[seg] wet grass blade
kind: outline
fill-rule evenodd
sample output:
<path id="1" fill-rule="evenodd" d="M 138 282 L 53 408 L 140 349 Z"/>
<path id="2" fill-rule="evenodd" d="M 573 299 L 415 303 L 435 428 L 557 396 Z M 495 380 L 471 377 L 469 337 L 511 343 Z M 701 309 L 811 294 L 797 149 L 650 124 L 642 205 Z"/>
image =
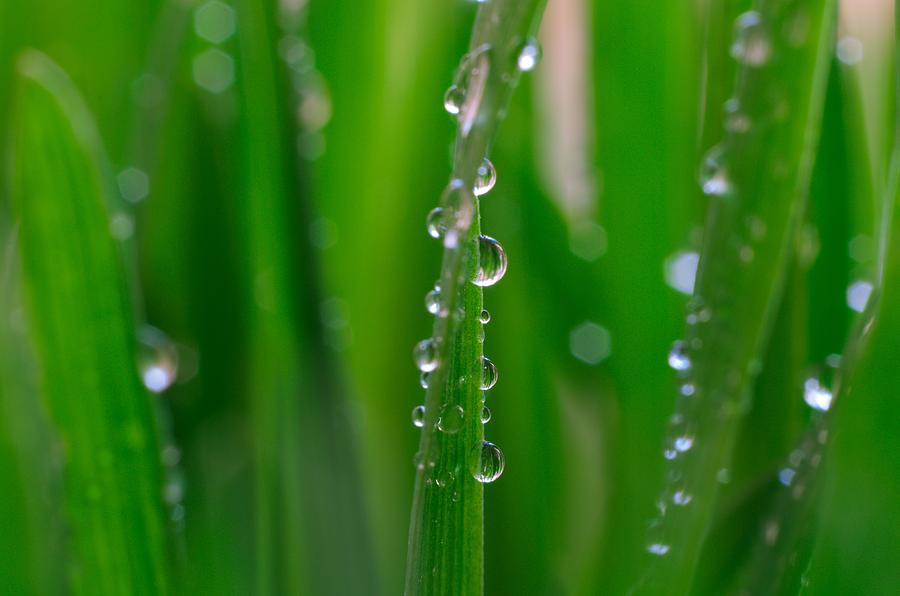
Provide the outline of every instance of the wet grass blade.
<path id="1" fill-rule="evenodd" d="M 544 4 L 542 0 L 521 2 L 497 0 L 479 8 L 468 54 L 462 59 L 455 83 L 464 94 L 456 107 L 459 120 L 451 181 L 440 203 L 447 228 L 443 234 L 444 254 L 439 281 L 442 303 L 434 327 L 433 337 L 420 346 L 432 354 L 416 354 L 420 368 L 430 375 L 417 466 L 410 525 L 405 593 L 409 596 L 424 594 L 482 594 L 484 589 L 483 486 L 476 476 L 495 478 L 502 469 L 502 456 L 492 444 L 485 442 L 481 414 L 483 406 L 482 380 L 484 364 L 481 337 L 482 288 L 470 282 L 482 268 L 490 266 L 481 250 L 481 225 L 477 201 L 472 193 L 479 167 L 488 154 L 520 73 L 518 62 L 521 49 L 537 26 Z M 540 56 L 526 68 L 531 69 Z"/>
<path id="2" fill-rule="evenodd" d="M 759 362 L 782 291 L 790 246 L 803 210 L 823 101 L 836 4 L 830 0 L 788 2 L 756 1 L 754 10 L 739 17 L 732 52 L 741 64 L 728 129 L 723 142 L 709 152 L 701 169 L 701 183 L 711 202 L 694 297 L 689 307 L 685 340 L 674 347 L 669 362 L 679 373 L 681 388 L 664 454 L 670 462 L 667 485 L 659 500 L 660 516 L 652 528 L 646 549 L 654 562 L 645 585 L 651 592 L 686 593 L 692 585 L 698 556 L 709 529 L 717 492 L 717 473 L 728 464 L 751 384 L 759 371 Z"/>
<path id="3" fill-rule="evenodd" d="M 70 531 L 67 566 L 73 594 L 167 594 L 169 582 L 156 429 L 150 398 L 141 385 L 136 368 L 134 331 L 120 256 L 110 235 L 104 197 L 105 187 L 98 167 L 99 141 L 91 120 L 67 76 L 43 55 L 28 51 L 19 58 L 15 129 L 15 156 L 12 183 L 14 213 L 20 224 L 19 241 L 28 319 L 40 369 L 42 393 L 59 436 L 65 475 L 65 512 Z"/>

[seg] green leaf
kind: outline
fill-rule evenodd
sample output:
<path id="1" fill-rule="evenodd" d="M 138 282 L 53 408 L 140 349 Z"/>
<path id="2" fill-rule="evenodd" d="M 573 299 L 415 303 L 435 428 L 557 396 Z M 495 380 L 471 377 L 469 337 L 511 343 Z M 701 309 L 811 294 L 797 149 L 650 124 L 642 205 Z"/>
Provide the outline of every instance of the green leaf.
<path id="1" fill-rule="evenodd" d="M 482 287 L 472 283 L 481 268 L 490 266 L 481 236 L 480 213 L 473 193 L 478 169 L 488 154 L 520 73 L 517 63 L 521 49 L 537 26 L 544 4 L 542 0 L 521 2 L 497 0 L 481 7 L 476 18 L 469 53 L 462 59 L 455 83 L 465 95 L 458 107 L 459 122 L 451 180 L 439 204 L 448 229 L 443 233 L 444 253 L 440 276 L 441 312 L 436 318 L 432 338 L 419 346 L 432 351 L 437 368 L 419 366 L 431 375 L 425 401 L 424 425 L 418 453 L 407 557 L 406 594 L 482 594 L 484 589 L 483 486 L 477 478 L 489 467 L 502 465 L 502 454 L 493 451 L 497 447 L 485 441 L 481 415 L 484 404 L 482 391 L 483 357 L 481 338 Z"/>
<path id="2" fill-rule="evenodd" d="M 40 369 L 42 394 L 59 436 L 65 479 L 65 509 L 70 531 L 69 555 L 66 565 L 72 591 L 77 594 L 167 594 L 169 580 L 160 482 L 161 476 L 153 406 L 137 375 L 134 332 L 120 256 L 110 235 L 104 195 L 106 188 L 97 163 L 102 149 L 92 121 L 68 77 L 42 53 L 26 51 L 18 59 L 12 204 L 20 227 L 19 240 L 28 319 Z"/>
<path id="3" fill-rule="evenodd" d="M 667 485 L 659 500 L 660 516 L 652 528 L 646 546 L 652 563 L 645 587 L 652 593 L 687 593 L 693 582 L 698 556 L 709 529 L 718 490 L 717 473 L 728 465 L 752 384 L 760 369 L 759 357 L 770 333 L 783 288 L 790 246 L 803 213 L 824 96 L 836 3 L 829 0 L 812 0 L 785 6 L 781 2 L 757 1 L 752 12 L 739 17 L 733 51 L 740 63 L 734 97 L 737 111 L 748 122 L 730 125 L 721 144 L 708 153 L 701 168 L 701 182 L 710 198 L 706 232 L 693 301 L 689 307 L 685 339 L 671 359 L 680 374 L 682 387 L 665 449 L 669 464 Z"/>

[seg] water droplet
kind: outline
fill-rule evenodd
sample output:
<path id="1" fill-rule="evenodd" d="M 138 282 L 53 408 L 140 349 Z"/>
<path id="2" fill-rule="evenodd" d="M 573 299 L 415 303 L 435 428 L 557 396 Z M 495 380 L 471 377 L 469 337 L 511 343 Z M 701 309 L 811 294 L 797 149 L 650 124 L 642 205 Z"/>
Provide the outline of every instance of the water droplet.
<path id="1" fill-rule="evenodd" d="M 431 339 L 425 339 L 418 343 L 414 349 L 414 360 L 420 371 L 427 373 L 436 370 L 439 364 L 438 357 L 438 352 L 436 342 Z"/>
<path id="2" fill-rule="evenodd" d="M 725 165 L 725 153 L 722 145 L 716 145 L 710 149 L 702 159 L 699 174 L 699 182 L 704 193 L 713 196 L 725 196 L 730 190 L 730 184 Z"/>
<path id="3" fill-rule="evenodd" d="M 814 377 L 810 377 L 805 380 L 804 385 L 804 401 L 812 408 L 819 411 L 826 411 L 830 408 L 833 398 L 833 394 L 828 388 L 821 385 L 819 379 Z"/>
<path id="4" fill-rule="evenodd" d="M 433 290 L 427 293 L 425 297 L 425 305 L 426 309 L 430 314 L 441 317 L 445 317 L 447 314 L 447 309 L 443 302 L 443 298 L 440 287 L 436 285 Z"/>
<path id="5" fill-rule="evenodd" d="M 478 481 L 482 483 L 489 483 L 493 482 L 502 475 L 505 465 L 505 459 L 503 454 L 499 447 L 492 443 L 484 440 L 481 445 L 476 446 L 471 457 L 471 462 L 473 467 L 472 472 L 473 477 Z"/>
<path id="6" fill-rule="evenodd" d="M 525 72 L 531 71 L 537 66 L 541 59 L 542 55 L 542 50 L 540 44 L 536 39 L 529 37 L 523 44 L 519 52 L 517 59 L 517 66 L 520 71 Z"/>
<path id="7" fill-rule="evenodd" d="M 473 191 L 476 196 L 481 196 L 489 192 L 494 186 L 496 182 L 496 171 L 491 161 L 485 158 L 482 163 L 477 169 L 476 174 L 475 185 Z"/>
<path id="8" fill-rule="evenodd" d="M 647 546 L 647 552 L 654 555 L 662 556 L 668 553 L 670 549 L 670 546 L 666 544 L 656 543 L 652 543 Z"/>
<path id="9" fill-rule="evenodd" d="M 481 312 L 479 320 L 483 325 L 489 323 L 491 319 L 491 315 L 489 311 L 485 309 Z"/>
<path id="10" fill-rule="evenodd" d="M 730 49 L 732 55 L 738 62 L 750 66 L 761 66 L 767 62 L 771 53 L 771 46 L 767 30 L 759 13 L 755 11 L 749 11 L 740 15 L 736 21 L 734 39 Z"/>
<path id="11" fill-rule="evenodd" d="M 785 468 L 780 470 L 778 475 L 779 481 L 782 485 L 786 486 L 790 486 L 796 474 L 795 470 L 791 468 Z"/>
<path id="12" fill-rule="evenodd" d="M 492 286 L 502 279 L 506 272 L 507 268 L 507 257 L 503 248 L 497 240 L 482 234 L 479 238 L 479 266 L 474 283 L 479 286 L 484 287 Z"/>
<path id="13" fill-rule="evenodd" d="M 430 381 L 431 373 L 429 372 L 422 372 L 420 376 L 420 384 L 423 389 L 428 389 Z"/>
<path id="14" fill-rule="evenodd" d="M 679 292 L 686 295 L 691 295 L 694 290 L 695 282 L 699 261 L 699 253 L 690 251 L 688 252 L 677 252 L 666 259 L 664 266 L 665 278 L 667 285 Z"/>
<path id="15" fill-rule="evenodd" d="M 676 505 L 680 506 L 684 506 L 690 503 L 693 497 L 689 494 L 682 490 L 679 490 L 674 493 L 672 498 L 672 502 Z"/>
<path id="16" fill-rule="evenodd" d="M 860 313 L 864 311 L 872 293 L 873 286 L 870 282 L 862 280 L 857 280 L 848 287 L 846 291 L 846 302 L 849 308 Z"/>
<path id="17" fill-rule="evenodd" d="M 673 449 L 666 449 L 663 453 L 665 459 L 670 460 L 674 460 L 677 456 L 677 451 Z"/>
<path id="18" fill-rule="evenodd" d="M 425 409 L 424 405 L 419 405 L 414 407 L 411 414 L 411 417 L 413 425 L 418 428 L 422 428 L 425 423 Z"/>
<path id="19" fill-rule="evenodd" d="M 449 434 L 455 434 L 462 428 L 464 416 L 464 409 L 459 405 L 454 405 L 446 404 L 441 410 L 437 426 L 440 431 Z"/>
<path id="20" fill-rule="evenodd" d="M 486 406 L 482 407 L 481 419 L 482 424 L 487 424 L 490 420 L 492 415 L 490 409 Z"/>
<path id="21" fill-rule="evenodd" d="M 683 383 L 680 388 L 679 391 L 682 396 L 689 397 L 695 395 L 696 388 L 694 384 L 690 383 Z"/>
<path id="22" fill-rule="evenodd" d="M 436 207 L 430 211 L 426 219 L 426 224 L 428 235 L 435 239 L 442 237 L 447 228 L 443 216 L 443 209 L 440 207 Z"/>
<path id="23" fill-rule="evenodd" d="M 731 98 L 725 102 L 724 106 L 725 118 L 725 130 L 732 133 L 739 134 L 748 132 L 751 128 L 752 122 L 750 118 L 741 108 L 740 101 L 736 98 Z"/>
<path id="24" fill-rule="evenodd" d="M 438 476 L 436 480 L 436 485 L 442 488 L 446 488 L 452 485 L 455 479 L 455 476 L 453 472 L 449 470 L 443 470 Z"/>
<path id="25" fill-rule="evenodd" d="M 688 350 L 684 342 L 680 340 L 676 340 L 673 344 L 668 356 L 668 364 L 673 370 L 680 371 L 685 371 L 689 370 L 691 366 L 691 362 L 686 350 Z"/>
<path id="26" fill-rule="evenodd" d="M 177 379 L 179 361 L 177 349 L 170 339 L 161 330 L 145 324 L 139 331 L 139 353 L 138 364 L 142 381 L 147 390 L 157 394 L 166 391 Z"/>
<path id="27" fill-rule="evenodd" d="M 498 371 L 496 366 L 488 357 L 482 357 L 482 368 L 481 389 L 485 391 L 489 390 L 496 385 L 498 378 Z"/>
<path id="28" fill-rule="evenodd" d="M 459 115 L 464 101 L 465 101 L 465 92 L 461 88 L 454 84 L 447 89 L 447 90 L 444 96 L 444 107 L 445 111 L 454 116 Z"/>
<path id="29" fill-rule="evenodd" d="M 691 449 L 693 445 L 694 441 L 693 437 L 687 436 L 680 436 L 675 439 L 674 444 L 675 449 L 679 452 L 685 452 Z"/>

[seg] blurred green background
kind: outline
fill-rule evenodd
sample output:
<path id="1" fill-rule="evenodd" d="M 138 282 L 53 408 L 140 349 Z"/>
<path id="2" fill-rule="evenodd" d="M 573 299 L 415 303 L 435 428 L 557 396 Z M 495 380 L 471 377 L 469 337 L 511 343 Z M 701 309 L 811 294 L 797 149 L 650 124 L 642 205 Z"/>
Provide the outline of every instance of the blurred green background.
<path id="1" fill-rule="evenodd" d="M 60 2 L 4 0 L 0 4 L 0 136 L 5 166 L 0 173 L 0 226 L 4 252 L 0 408 L 0 594 L 68 594 L 67 538 L 58 437 L 40 395 L 40 374 L 19 285 L 9 162 L 31 158 L 13 139 L 17 56 L 26 47 L 44 52 L 66 72 L 83 97 L 106 147 L 100 170 L 111 190 L 110 229 L 124 258 L 145 384 L 167 390 L 148 394 L 161 423 L 164 510 L 172 538 L 166 545 L 174 593 L 398 594 L 402 589 L 417 434 L 409 413 L 424 397 L 409 353 L 432 327 L 422 301 L 438 274 L 441 246 L 425 234 L 424 219 L 447 182 L 454 123 L 442 109 L 442 95 L 467 44 L 477 4 L 458 0 L 109 1 Z M 708 200 L 697 190 L 697 165 L 719 132 L 701 126 L 726 98 L 734 72 L 726 52 L 733 18 L 750 3 L 549 1 L 541 32 L 544 62 L 522 80 L 491 157 L 499 180 L 482 202 L 482 230 L 504 243 L 511 264 L 503 282 L 486 290 L 486 353 L 499 367 L 500 381 L 489 393 L 487 436 L 506 453 L 507 469 L 485 496 L 486 594 L 625 594 L 646 568 L 645 531 L 663 476 L 662 444 L 676 389 L 665 355 L 682 330 Z M 754 540 L 768 488 L 813 417 L 803 400 L 803 379 L 842 347 L 855 314 L 847 290 L 872 274 L 876 201 L 885 186 L 892 115 L 889 3 L 870 1 L 845 5 L 839 33 L 845 55 L 833 65 L 809 211 L 753 406 L 745 419 L 733 470 L 700 571 L 698 593 L 723 593 Z M 859 398 L 831 420 L 842 440 L 825 473 L 825 505 L 802 536 L 817 545 L 805 588 L 813 594 L 891 594 L 897 589 L 898 503 L 897 432 L 895 316 L 880 323 L 871 351 L 886 361 L 867 364 Z M 265 486 L 272 546 L 260 545 L 259 486 Z M 96 233 L 72 221 L 72 235 Z M 257 457 L 277 465 L 260 473 Z M 883 307 L 895 312 L 888 285 Z"/>

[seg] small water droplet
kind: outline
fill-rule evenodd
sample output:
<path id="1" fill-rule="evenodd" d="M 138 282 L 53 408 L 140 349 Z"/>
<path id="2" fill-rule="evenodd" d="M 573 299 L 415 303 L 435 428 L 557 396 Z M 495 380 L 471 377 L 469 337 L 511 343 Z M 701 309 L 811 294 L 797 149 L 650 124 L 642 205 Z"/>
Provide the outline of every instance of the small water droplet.
<path id="1" fill-rule="evenodd" d="M 673 449 L 666 449 L 663 453 L 665 459 L 670 460 L 674 460 L 677 456 L 677 451 Z"/>
<path id="2" fill-rule="evenodd" d="M 489 323 L 491 319 L 491 315 L 489 311 L 485 309 L 481 313 L 479 318 L 480 322 L 484 325 Z"/>
<path id="3" fill-rule="evenodd" d="M 419 370 L 426 373 L 433 371 L 438 368 L 438 352 L 436 342 L 431 339 L 425 339 L 416 344 L 414 351 L 414 360 Z"/>
<path id="4" fill-rule="evenodd" d="M 178 351 L 175 346 L 165 333 L 154 327 L 146 325 L 139 330 L 139 366 L 141 379 L 147 390 L 157 394 L 166 391 L 175 381 L 177 377 L 179 364 Z"/>
<path id="5" fill-rule="evenodd" d="M 446 404 L 441 410 L 437 426 L 440 431 L 449 434 L 455 434 L 462 428 L 464 416 L 464 409 L 459 405 L 454 405 Z"/>
<path id="6" fill-rule="evenodd" d="M 668 363 L 671 368 L 676 371 L 685 371 L 689 370 L 691 366 L 691 362 L 687 352 L 687 345 L 682 341 L 677 339 L 673 344 L 668 356 Z"/>
<path id="7" fill-rule="evenodd" d="M 804 385 L 804 401 L 812 408 L 819 411 L 827 411 L 830 407 L 833 399 L 833 395 L 830 389 L 821 385 L 820 380 L 814 377 L 810 377 L 805 380 Z"/>
<path id="8" fill-rule="evenodd" d="M 699 181 L 702 189 L 705 194 L 713 196 L 724 196 L 730 191 L 731 187 L 727 174 L 725 163 L 725 155 L 724 148 L 720 145 L 716 145 L 710 149 L 702 159 L 699 174 Z"/>
<path id="9" fill-rule="evenodd" d="M 443 470 L 438 476 L 436 480 L 437 486 L 444 488 L 451 487 L 455 479 L 455 476 L 453 472 L 449 470 Z"/>
<path id="10" fill-rule="evenodd" d="M 446 231 L 446 227 L 443 216 L 443 209 L 440 207 L 436 207 L 430 211 L 426 219 L 426 226 L 428 234 L 433 238 L 440 238 Z"/>
<path id="11" fill-rule="evenodd" d="M 696 388 L 694 384 L 690 383 L 683 383 L 680 388 L 679 391 L 682 396 L 689 397 L 695 395 Z"/>
<path id="12" fill-rule="evenodd" d="M 767 62 L 771 53 L 771 45 L 768 33 L 762 18 L 757 11 L 749 11 L 740 15 L 737 19 L 735 25 L 734 39 L 730 49 L 732 57 L 742 64 L 756 67 L 761 66 Z"/>
<path id="13" fill-rule="evenodd" d="M 435 286 L 431 291 L 426 294 L 425 299 L 425 305 L 426 309 L 430 314 L 441 317 L 445 317 L 447 314 L 447 309 L 443 302 L 443 297 L 439 286 Z"/>
<path id="14" fill-rule="evenodd" d="M 680 436 L 675 439 L 674 444 L 675 449 L 679 452 L 685 452 L 691 449 L 693 445 L 694 441 L 693 437 L 687 436 Z"/>
<path id="15" fill-rule="evenodd" d="M 460 113 L 463 103 L 465 100 L 465 92 L 460 87 L 453 83 L 446 91 L 444 97 L 444 108 L 447 113 L 456 116 Z"/>
<path id="16" fill-rule="evenodd" d="M 523 44 L 520 49 L 517 59 L 517 66 L 520 71 L 525 72 L 531 71 L 537 66 L 541 59 L 542 55 L 542 50 L 540 44 L 536 39 L 529 37 Z"/>
<path id="17" fill-rule="evenodd" d="M 507 269 L 507 257 L 503 248 L 497 240 L 482 234 L 479 238 L 479 265 L 477 273 L 473 283 L 478 286 L 485 287 L 492 286 L 501 280 L 505 274 Z"/>
<path id="18" fill-rule="evenodd" d="M 480 445 L 476 446 L 471 457 L 472 469 L 472 474 L 475 479 L 482 483 L 489 483 L 493 482 L 502 475 L 505 465 L 505 459 L 503 454 L 499 447 L 492 443 L 484 440 Z"/>
<path id="19" fill-rule="evenodd" d="M 482 163 L 478 168 L 476 174 L 475 185 L 473 189 L 475 196 L 481 196 L 489 192 L 494 186 L 496 182 L 496 171 L 492 163 L 489 159 L 485 158 Z"/>
<path id="20" fill-rule="evenodd" d="M 424 405 L 419 405 L 414 407 L 411 414 L 411 417 L 413 425 L 418 428 L 422 428 L 425 423 L 425 409 Z"/>
<path id="21" fill-rule="evenodd" d="M 481 389 L 485 391 L 489 390 L 495 386 L 498 380 L 498 371 L 496 366 L 488 357 L 482 357 L 482 368 Z"/>
<path id="22" fill-rule="evenodd" d="M 737 134 L 746 133 L 751 129 L 752 123 L 750 118 L 741 108 L 740 101 L 736 98 L 731 98 L 725 102 L 724 106 L 725 118 L 725 130 L 732 133 Z"/>
<path id="23" fill-rule="evenodd" d="M 670 546 L 666 544 L 656 543 L 652 543 L 647 546 L 647 552 L 654 555 L 662 556 L 668 553 L 670 549 Z"/>
<path id="24" fill-rule="evenodd" d="M 482 424 L 485 424 L 489 422 L 491 418 L 491 413 L 490 409 L 486 406 L 485 405 L 482 409 L 481 418 L 480 417 Z"/>
<path id="25" fill-rule="evenodd" d="M 675 505 L 681 506 L 685 506 L 691 502 L 693 497 L 689 494 L 682 490 L 678 490 L 673 494 L 672 501 Z"/>
<path id="26" fill-rule="evenodd" d="M 431 373 L 429 372 L 422 372 L 420 376 L 420 384 L 423 389 L 428 389 L 430 381 Z"/>

